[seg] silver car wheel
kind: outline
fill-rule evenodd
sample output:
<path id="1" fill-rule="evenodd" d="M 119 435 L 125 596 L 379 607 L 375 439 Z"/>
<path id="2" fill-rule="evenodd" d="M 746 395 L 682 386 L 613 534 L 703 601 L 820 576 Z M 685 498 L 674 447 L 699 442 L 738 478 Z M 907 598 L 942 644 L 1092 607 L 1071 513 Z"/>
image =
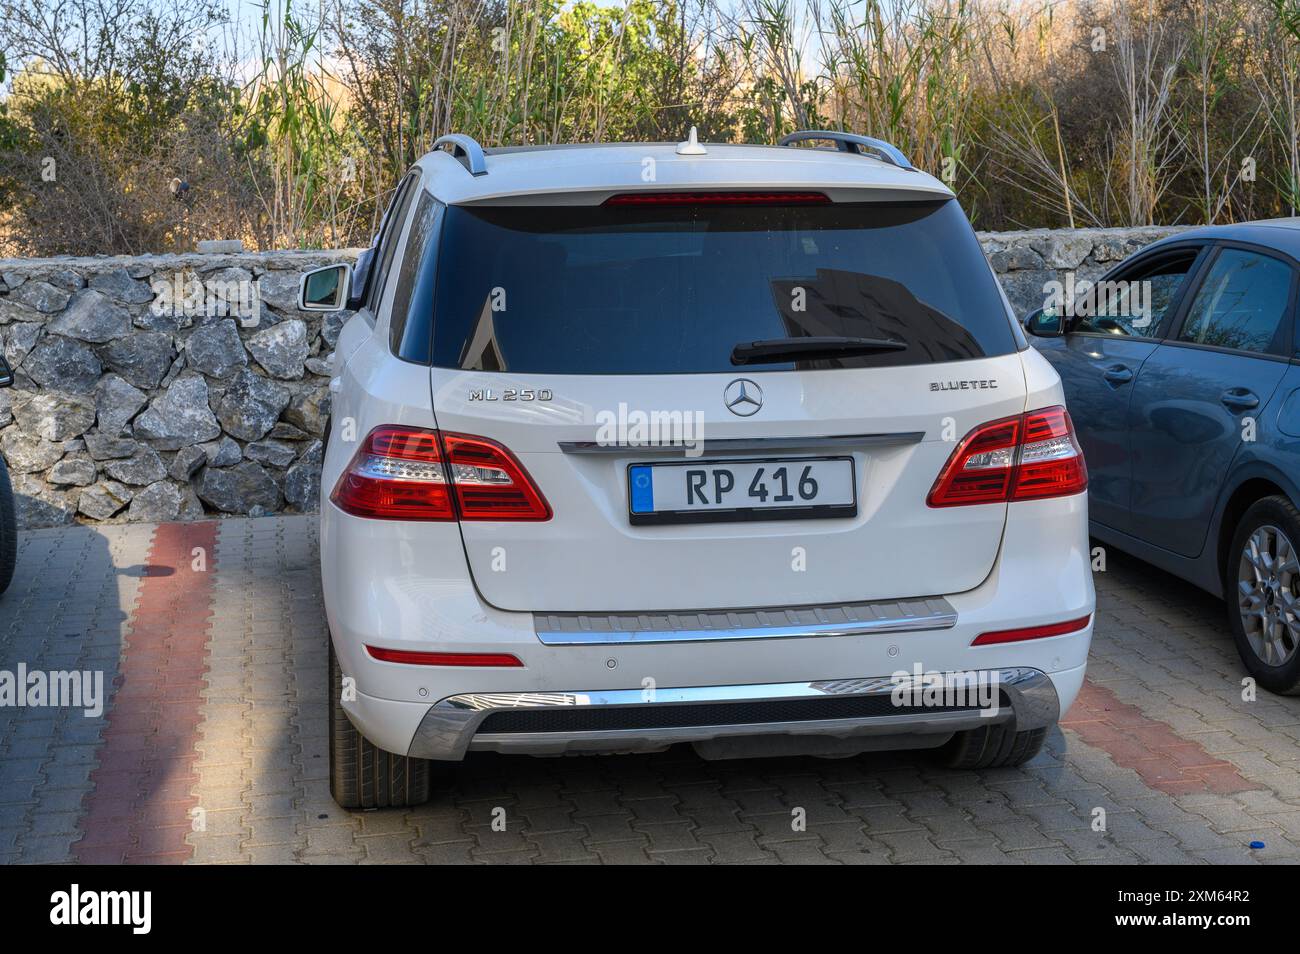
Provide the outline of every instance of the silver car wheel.
<path id="1" fill-rule="evenodd" d="M 1238 573 L 1238 597 L 1240 617 L 1247 641 L 1257 658 L 1270 667 L 1282 666 L 1294 656 L 1300 643 L 1300 569 L 1295 548 L 1286 534 L 1276 526 L 1264 525 L 1256 529 L 1246 542 L 1241 555 Z"/>

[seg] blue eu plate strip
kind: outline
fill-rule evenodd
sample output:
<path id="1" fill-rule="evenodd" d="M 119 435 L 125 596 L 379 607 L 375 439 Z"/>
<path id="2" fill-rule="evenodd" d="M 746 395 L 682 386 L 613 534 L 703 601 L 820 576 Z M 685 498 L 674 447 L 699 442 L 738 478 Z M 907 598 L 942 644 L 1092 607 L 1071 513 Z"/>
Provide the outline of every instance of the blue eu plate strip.
<path id="1" fill-rule="evenodd" d="M 651 467 L 647 465 L 637 465 L 629 468 L 629 476 L 631 508 L 632 513 L 649 513 L 654 511 L 653 494 L 653 484 L 651 474 Z"/>

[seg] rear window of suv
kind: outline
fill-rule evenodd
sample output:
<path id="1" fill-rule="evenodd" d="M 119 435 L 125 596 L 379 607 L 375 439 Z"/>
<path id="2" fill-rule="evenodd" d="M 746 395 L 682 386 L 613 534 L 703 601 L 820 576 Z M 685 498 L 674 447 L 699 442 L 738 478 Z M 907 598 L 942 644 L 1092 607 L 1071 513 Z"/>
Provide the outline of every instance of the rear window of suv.
<path id="1" fill-rule="evenodd" d="M 955 200 L 916 202 L 770 206 L 712 205 L 648 207 L 602 206 L 448 207 L 438 247 L 432 359 L 437 366 L 470 370 L 565 374 L 649 374 L 733 372 L 732 348 L 756 340 L 809 336 L 882 338 L 903 343 L 904 349 L 865 355 L 775 361 L 746 365 L 755 370 L 854 368 L 946 362 L 1008 353 L 1016 349 L 1004 304 L 970 226 Z"/>

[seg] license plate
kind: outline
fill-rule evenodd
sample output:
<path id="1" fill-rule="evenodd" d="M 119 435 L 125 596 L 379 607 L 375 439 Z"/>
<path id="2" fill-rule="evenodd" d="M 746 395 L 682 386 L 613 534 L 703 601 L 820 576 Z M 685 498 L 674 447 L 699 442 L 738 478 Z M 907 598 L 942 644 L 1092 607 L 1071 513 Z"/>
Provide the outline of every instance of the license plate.
<path id="1" fill-rule="evenodd" d="M 839 517 L 857 515 L 855 469 L 852 457 L 672 462 L 659 464 L 632 464 L 628 468 L 630 522 L 634 525 Z"/>

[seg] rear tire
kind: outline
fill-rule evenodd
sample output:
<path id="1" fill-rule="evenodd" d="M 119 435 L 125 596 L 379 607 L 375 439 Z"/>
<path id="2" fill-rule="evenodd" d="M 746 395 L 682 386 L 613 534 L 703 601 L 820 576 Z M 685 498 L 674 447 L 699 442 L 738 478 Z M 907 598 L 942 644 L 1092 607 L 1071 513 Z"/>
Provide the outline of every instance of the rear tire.
<path id="1" fill-rule="evenodd" d="M 367 809 L 418 806 L 428 801 L 431 793 L 431 766 L 429 760 L 396 755 L 379 748 L 364 738 L 351 722 L 341 704 L 343 687 L 341 670 L 330 638 L 329 651 L 330 679 L 328 709 L 330 795 L 343 809 Z"/>
<path id="2" fill-rule="evenodd" d="M 1283 695 L 1300 695 L 1300 549 L 1300 513 L 1285 496 L 1272 496 L 1261 499 L 1246 510 L 1237 526 L 1224 565 L 1224 589 L 1230 626 L 1238 651 L 1247 670 L 1260 686 L 1273 693 Z"/>
<path id="3" fill-rule="evenodd" d="M 0 594 L 4 593 L 10 585 L 16 564 L 17 529 L 14 497 L 8 471 L 4 461 L 0 457 Z"/>
<path id="4" fill-rule="evenodd" d="M 985 769 L 1018 766 L 1032 759 L 1040 750 L 1047 734 L 1047 727 L 1017 732 L 1009 724 L 997 724 L 957 733 L 940 751 L 940 756 L 947 767 L 957 769 Z"/>

